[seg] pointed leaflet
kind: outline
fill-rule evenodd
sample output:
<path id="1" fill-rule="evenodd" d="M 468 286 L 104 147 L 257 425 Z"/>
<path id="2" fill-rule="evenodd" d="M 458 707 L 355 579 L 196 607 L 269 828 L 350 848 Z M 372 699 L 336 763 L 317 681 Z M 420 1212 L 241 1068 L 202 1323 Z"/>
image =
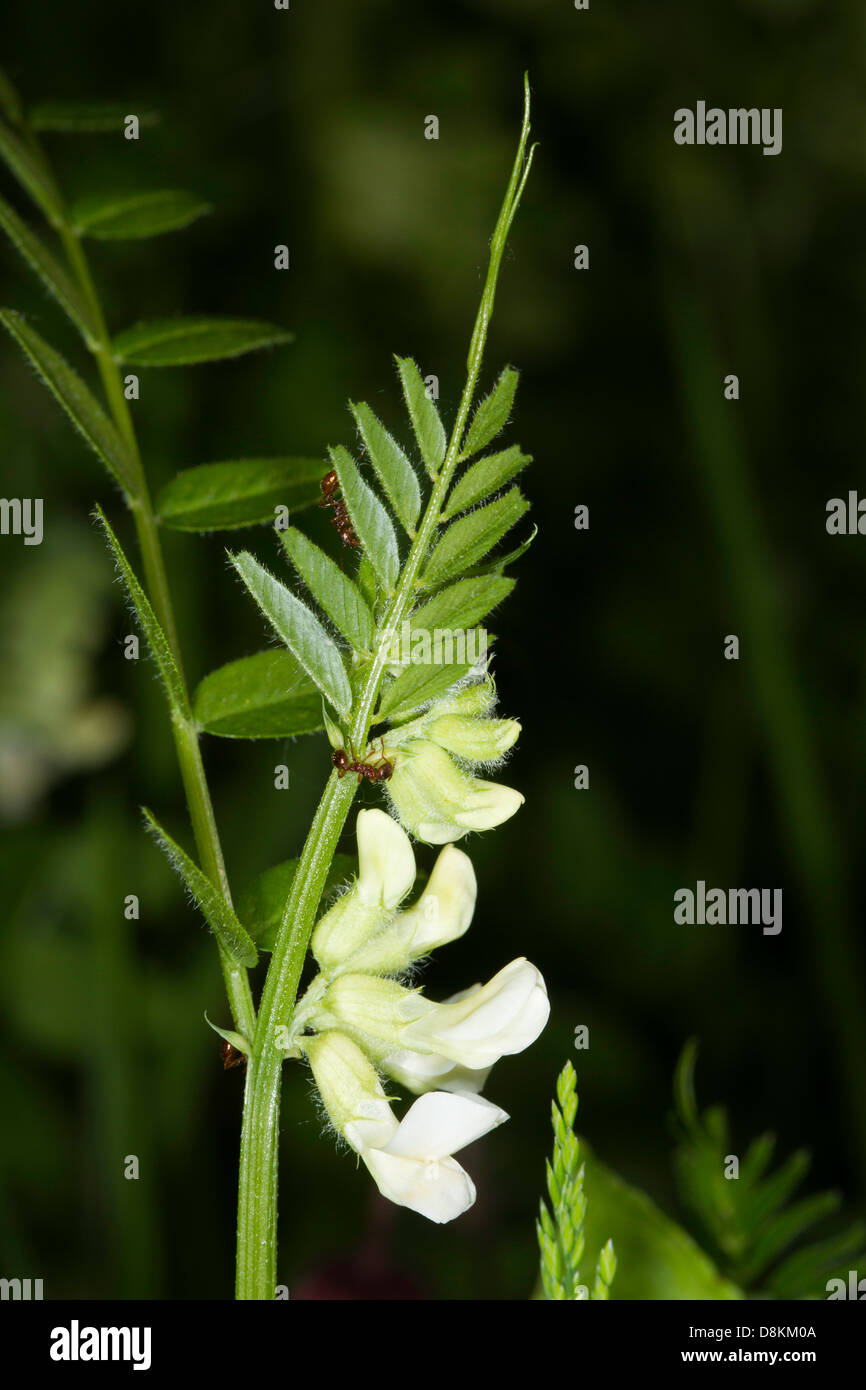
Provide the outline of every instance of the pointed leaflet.
<path id="1" fill-rule="evenodd" d="M 180 229 L 211 210 L 210 205 L 194 195 L 180 190 L 158 190 L 138 193 L 94 195 L 80 200 L 71 208 L 71 217 L 76 231 L 89 237 L 106 240 L 144 238 Z"/>
<path id="2" fill-rule="evenodd" d="M 60 198 L 51 176 L 40 159 L 18 134 L 0 121 L 0 156 L 52 225 L 57 225 L 62 221 L 63 211 Z"/>
<path id="3" fill-rule="evenodd" d="M 153 126 L 159 121 L 158 113 L 151 109 L 144 109 L 133 102 L 123 105 L 117 102 L 78 102 L 50 101 L 34 105 L 29 111 L 29 123 L 34 130 L 64 133 L 122 133 L 126 116 L 135 115 L 141 128 Z"/>
<path id="4" fill-rule="evenodd" d="M 344 718 L 350 718 L 352 700 L 351 689 L 339 651 L 315 615 L 246 551 L 229 558 L 274 629 L 324 695 Z"/>
<path id="5" fill-rule="evenodd" d="M 446 435 L 437 407 L 429 396 L 417 366 L 411 359 L 395 357 L 407 406 L 418 445 L 427 470 L 431 477 L 435 476 L 444 458 L 446 450 Z"/>
<path id="6" fill-rule="evenodd" d="M 478 566 L 468 571 L 467 576 L 476 577 L 501 576 L 506 568 L 522 556 L 531 546 L 538 532 L 537 526 L 533 525 L 531 532 L 521 544 L 513 550 L 497 557 L 492 561 L 482 566 Z"/>
<path id="7" fill-rule="evenodd" d="M 375 633 L 372 615 L 361 593 L 352 581 L 325 553 L 298 530 L 290 527 L 280 538 L 299 574 L 321 607 L 356 652 L 365 652 L 371 649 Z"/>
<path id="8" fill-rule="evenodd" d="M 350 405 L 369 457 L 396 514 L 406 530 L 412 534 L 421 509 L 421 496 L 417 476 L 404 452 L 378 419 L 367 404 Z"/>
<path id="9" fill-rule="evenodd" d="M 319 731 L 323 727 L 322 700 L 318 690 L 291 652 L 283 649 L 272 649 L 228 663 L 205 676 L 193 694 L 193 714 L 199 729 L 219 737 L 256 739 L 293 737 Z"/>
<path id="10" fill-rule="evenodd" d="M 142 808 L 145 818 L 169 861 L 183 880 L 221 946 L 236 965 L 252 968 L 258 963 L 258 954 L 255 945 L 230 906 L 204 873 L 175 841 L 165 831 L 147 808 Z"/>
<path id="11" fill-rule="evenodd" d="M 532 458 L 522 453 L 518 445 L 499 453 L 483 457 L 470 466 L 456 484 L 449 495 L 443 517 L 447 519 L 469 508 L 502 488 L 531 462 Z"/>
<path id="12" fill-rule="evenodd" d="M 492 392 L 480 402 L 470 425 L 462 446 L 461 457 L 470 457 L 488 444 L 502 429 L 508 420 L 512 407 L 519 376 L 518 372 L 511 368 L 505 368 L 500 376 Z"/>
<path id="13" fill-rule="evenodd" d="M 122 488 L 132 496 L 136 493 L 135 464 L 117 430 L 83 382 L 61 355 L 52 348 L 31 328 L 20 314 L 4 309 L 0 314 L 0 321 L 16 339 L 46 385 L 66 412 L 72 422 L 103 461 Z"/>
<path id="14" fill-rule="evenodd" d="M 206 464 L 182 471 L 161 490 L 156 500 L 156 510 L 159 521 L 172 529 L 186 531 L 226 530 L 274 521 L 277 507 L 288 509 L 289 513 L 305 509 L 321 499 L 320 482 L 326 467 L 320 459 L 305 456 L 263 459 L 247 459 Z"/>
<path id="15" fill-rule="evenodd" d="M 337 472 L 341 491 L 355 531 L 377 575 L 388 591 L 393 591 L 399 572 L 399 561 L 396 536 L 391 522 L 381 502 L 363 480 L 353 461 L 345 449 L 340 446 L 329 451 L 332 463 Z"/>
<path id="16" fill-rule="evenodd" d="M 141 366 L 178 366 L 236 357 L 257 349 L 285 344 L 293 340 L 294 335 L 277 326 L 262 321 L 200 316 L 142 322 L 118 334 L 113 341 L 114 354 L 118 361 Z"/>
<path id="17" fill-rule="evenodd" d="M 507 597 L 516 584 L 514 580 L 497 575 L 464 579 L 440 591 L 410 616 L 411 630 L 424 629 L 428 630 L 466 628 L 478 622 Z"/>
<path id="18" fill-rule="evenodd" d="M 94 339 L 97 335 L 89 309 L 79 291 L 62 266 L 6 201 L 0 198 L 0 225 L 7 234 L 14 245 L 57 300 L 87 341 Z"/>
<path id="19" fill-rule="evenodd" d="M 460 632 L 452 633 L 452 655 L 475 656 L 475 645 L 479 650 L 475 660 L 455 660 L 446 664 L 414 664 L 405 669 L 383 693 L 378 718 L 396 719 L 405 717 L 427 702 L 442 695 L 452 686 L 468 674 L 483 654 L 480 643 L 475 634 Z"/>
<path id="20" fill-rule="evenodd" d="M 96 514 L 104 530 L 129 596 L 156 663 L 170 705 L 174 714 L 186 721 L 192 718 L 184 682 L 178 670 L 167 639 L 147 597 L 132 569 L 102 509 L 97 506 Z"/>
<path id="21" fill-rule="evenodd" d="M 432 553 L 421 579 L 425 587 L 433 587 L 461 573 L 479 561 L 528 510 L 529 504 L 515 486 L 502 496 L 452 523 L 442 536 Z"/>

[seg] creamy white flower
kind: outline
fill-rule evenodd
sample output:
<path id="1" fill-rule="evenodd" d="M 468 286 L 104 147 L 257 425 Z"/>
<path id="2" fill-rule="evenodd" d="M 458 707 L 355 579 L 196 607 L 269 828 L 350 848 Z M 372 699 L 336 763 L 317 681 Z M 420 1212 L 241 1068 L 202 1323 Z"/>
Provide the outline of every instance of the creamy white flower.
<path id="1" fill-rule="evenodd" d="M 501 1057 L 522 1051 L 539 1036 L 549 1017 L 549 1003 L 543 977 L 526 958 L 519 958 L 505 967 L 485 985 L 465 994 L 461 1000 L 432 1006 L 406 1025 L 402 1033 L 402 1044 L 406 1049 L 439 1054 L 472 1069 L 489 1067 Z"/>
<path id="2" fill-rule="evenodd" d="M 403 825 L 420 840 L 432 844 L 443 844 L 455 841 L 471 830 L 485 830 L 500 824 L 515 813 L 525 798 L 518 792 L 504 785 L 479 780 L 460 769 L 445 750 L 428 738 L 419 738 L 410 741 L 396 753 L 394 771 L 386 790 Z"/>
<path id="3" fill-rule="evenodd" d="M 378 809 L 361 810 L 357 818 L 356 827 L 359 860 L 358 895 L 361 901 L 369 905 L 377 904 L 389 910 L 397 907 L 413 886 L 416 875 L 415 859 L 408 836 L 394 819 Z"/>
<path id="4" fill-rule="evenodd" d="M 478 1096 L 432 1092 L 415 1101 L 401 1122 L 394 1116 L 375 1071 L 362 1052 L 345 1036 L 330 1031 L 304 1041 L 316 1082 L 334 1124 L 361 1157 L 384 1196 L 439 1223 L 450 1221 L 470 1207 L 476 1196 L 473 1182 L 452 1155 L 507 1120 L 507 1112 Z"/>
<path id="5" fill-rule="evenodd" d="M 550 1013 L 544 979 L 533 964 L 521 957 L 505 967 L 484 986 L 477 985 L 448 1002 L 437 1004 L 399 983 L 363 973 L 344 973 L 330 984 L 311 1019 L 311 1025 L 321 1029 L 336 1028 L 347 1033 L 393 1075 L 395 1066 L 405 1074 L 412 1072 L 404 1053 L 428 1054 L 476 1072 L 492 1066 L 500 1057 L 522 1051 L 540 1035 Z"/>
<path id="6" fill-rule="evenodd" d="M 476 1094 L 483 1090 L 491 1070 L 491 1066 L 475 1069 L 464 1067 L 439 1054 L 426 1054 L 403 1049 L 383 1054 L 380 1063 L 381 1068 L 407 1089 L 417 1094 L 438 1090 Z"/>
<path id="7" fill-rule="evenodd" d="M 360 876 L 352 886 L 318 922 L 312 940 L 313 953 L 324 970 L 333 970 L 341 966 L 390 921 L 397 906 L 411 889 L 416 873 L 414 856 L 408 836 L 394 819 L 380 809 L 360 811 L 356 824 Z"/>
<path id="8" fill-rule="evenodd" d="M 440 946 L 456 940 L 466 932 L 472 920 L 477 892 L 477 882 L 471 861 L 462 851 L 449 844 L 440 852 L 423 894 L 411 908 L 397 914 L 388 926 L 368 941 L 352 959 L 351 969 L 385 974 L 403 971 L 415 960 Z"/>

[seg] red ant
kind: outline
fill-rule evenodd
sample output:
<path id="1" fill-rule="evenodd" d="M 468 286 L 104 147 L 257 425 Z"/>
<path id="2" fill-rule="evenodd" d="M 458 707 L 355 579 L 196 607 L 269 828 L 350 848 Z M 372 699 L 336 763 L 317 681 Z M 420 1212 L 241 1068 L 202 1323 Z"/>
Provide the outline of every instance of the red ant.
<path id="1" fill-rule="evenodd" d="M 392 762 L 384 756 L 384 744 L 380 738 L 381 756 L 376 764 L 366 760 L 358 760 L 350 744 L 352 758 L 351 761 L 345 749 L 338 749 L 333 753 L 332 762 L 341 779 L 348 772 L 357 772 L 358 784 L 365 778 L 373 784 L 388 780 L 393 776 L 394 766 Z"/>
<path id="2" fill-rule="evenodd" d="M 359 541 L 353 528 L 346 504 L 341 498 L 336 498 L 335 494 L 339 488 L 339 480 L 336 471 L 332 469 L 326 474 L 321 483 L 322 499 L 319 503 L 319 507 L 332 507 L 334 512 L 331 523 L 337 530 L 343 546 L 349 546 L 353 548 L 359 548 Z"/>
<path id="3" fill-rule="evenodd" d="M 223 1066 L 225 1070 L 233 1068 L 239 1065 L 246 1066 L 246 1060 L 243 1054 L 237 1049 L 225 1038 L 221 1044 L 221 1053 L 223 1061 Z"/>

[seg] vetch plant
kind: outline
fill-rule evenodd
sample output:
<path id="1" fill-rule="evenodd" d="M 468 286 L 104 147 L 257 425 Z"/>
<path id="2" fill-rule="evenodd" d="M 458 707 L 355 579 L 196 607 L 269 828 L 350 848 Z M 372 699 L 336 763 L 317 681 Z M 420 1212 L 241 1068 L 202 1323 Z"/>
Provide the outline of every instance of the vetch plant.
<path id="1" fill-rule="evenodd" d="M 65 262 L 1 199 L 0 224 L 70 318 L 96 362 L 104 397 L 103 405 L 73 368 L 20 315 L 5 309 L 0 318 L 71 420 L 111 472 L 133 516 L 144 570 L 141 582 L 102 510 L 96 511 L 162 681 L 195 840 L 198 863 L 145 811 L 147 821 L 217 938 L 233 1027 L 216 1029 L 247 1061 L 240 1155 L 236 1296 L 271 1300 L 276 1288 L 277 1158 L 282 1071 L 286 1059 L 307 1059 L 333 1130 L 360 1156 L 383 1195 L 440 1223 L 458 1216 L 474 1199 L 474 1186 L 454 1155 L 505 1121 L 505 1111 L 479 1094 L 495 1061 L 529 1046 L 545 1025 L 549 1004 L 536 967 L 519 958 L 451 1000 L 434 1004 L 414 983 L 419 960 L 465 933 L 475 908 L 476 882 L 470 859 L 454 842 L 502 823 L 520 809 L 521 793 L 478 774 L 498 767 L 521 731 L 516 720 L 497 718 L 487 643 L 459 642 L 454 661 L 394 663 L 393 635 L 456 632 L 468 639 L 514 587 L 506 568 L 527 549 L 531 536 L 506 555 L 497 548 L 529 509 L 514 479 L 530 460 L 515 446 L 485 454 L 511 416 L 518 374 L 508 367 L 479 402 L 476 394 L 506 241 L 530 171 L 528 80 L 518 149 L 491 242 L 486 279 L 469 347 L 466 380 L 449 435 L 412 359 L 395 359 L 420 468 L 363 403 L 350 406 L 371 471 L 340 445 L 326 459 L 248 459 L 206 464 L 183 471 L 152 504 L 121 367 L 189 365 L 288 342 L 290 333 L 258 321 L 191 317 L 145 323 L 110 335 L 83 241 L 150 236 L 185 227 L 208 209 L 188 193 L 160 190 L 67 205 L 36 132 L 121 128 L 117 109 L 46 106 L 27 115 L 11 85 L 0 75 L 0 154 L 58 237 Z M 294 525 L 277 529 L 279 547 L 305 597 L 243 549 L 230 557 L 237 574 L 282 646 L 221 667 L 190 693 L 184 673 L 159 528 L 209 531 L 283 520 L 318 501 L 330 509 L 341 547 L 336 560 Z M 235 910 L 199 744 L 201 732 L 230 737 L 285 737 L 325 730 L 330 744 L 330 772 L 300 857 L 269 871 Z M 385 794 L 394 816 L 378 809 L 358 813 L 358 874 L 335 853 L 354 799 L 364 779 Z M 417 902 L 403 906 L 416 878 L 410 837 L 443 848 Z M 268 950 L 272 956 L 257 1007 L 248 973 Z M 417 1096 L 398 1119 L 385 1078 Z M 299 1001 L 299 986 L 310 943 L 320 971 Z M 323 893 L 349 877 L 349 886 L 317 921 Z"/>

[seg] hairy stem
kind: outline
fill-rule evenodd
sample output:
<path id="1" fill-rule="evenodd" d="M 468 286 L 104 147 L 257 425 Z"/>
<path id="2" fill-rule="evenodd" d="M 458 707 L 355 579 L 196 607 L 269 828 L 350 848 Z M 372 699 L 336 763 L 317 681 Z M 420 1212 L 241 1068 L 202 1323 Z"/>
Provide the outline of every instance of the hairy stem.
<path id="1" fill-rule="evenodd" d="M 80 239 L 72 225 L 61 193 L 36 136 L 28 130 L 29 143 L 48 173 L 60 215 L 54 224 L 64 248 L 67 260 L 90 311 L 94 333 L 86 342 L 97 364 L 110 414 L 129 452 L 134 469 L 135 491 L 127 497 L 133 517 L 143 563 L 146 592 L 171 648 L 180 677 L 184 680 L 181 655 L 170 589 L 159 534 L 137 438 L 99 296 Z M 179 767 L 201 867 L 230 904 L 230 890 L 210 793 L 201 756 L 197 729 L 192 721 L 172 719 L 171 724 Z M 253 1037 L 256 1016 L 247 971 L 233 963 L 220 946 L 221 967 L 236 1029 L 249 1038 Z"/>
<path id="2" fill-rule="evenodd" d="M 273 1300 L 276 1286 L 278 1128 L 283 1054 L 277 1046 L 276 1029 L 289 1023 L 316 915 L 330 865 L 357 788 L 351 777 L 341 779 L 332 771 L 310 829 L 286 905 L 261 1000 L 253 1054 L 248 1065 L 240 1157 L 236 1297 L 245 1300 Z M 467 376 L 445 457 L 380 630 L 396 630 L 412 606 L 416 580 L 440 521 L 445 498 L 460 457 L 460 449 L 478 381 L 506 241 L 531 165 L 534 150 L 526 151 L 529 129 L 529 90 L 527 78 L 521 135 L 510 180 L 491 241 L 488 270 L 467 357 Z M 354 747 L 365 748 L 387 659 L 387 644 L 379 643 L 353 713 L 350 736 Z"/>

